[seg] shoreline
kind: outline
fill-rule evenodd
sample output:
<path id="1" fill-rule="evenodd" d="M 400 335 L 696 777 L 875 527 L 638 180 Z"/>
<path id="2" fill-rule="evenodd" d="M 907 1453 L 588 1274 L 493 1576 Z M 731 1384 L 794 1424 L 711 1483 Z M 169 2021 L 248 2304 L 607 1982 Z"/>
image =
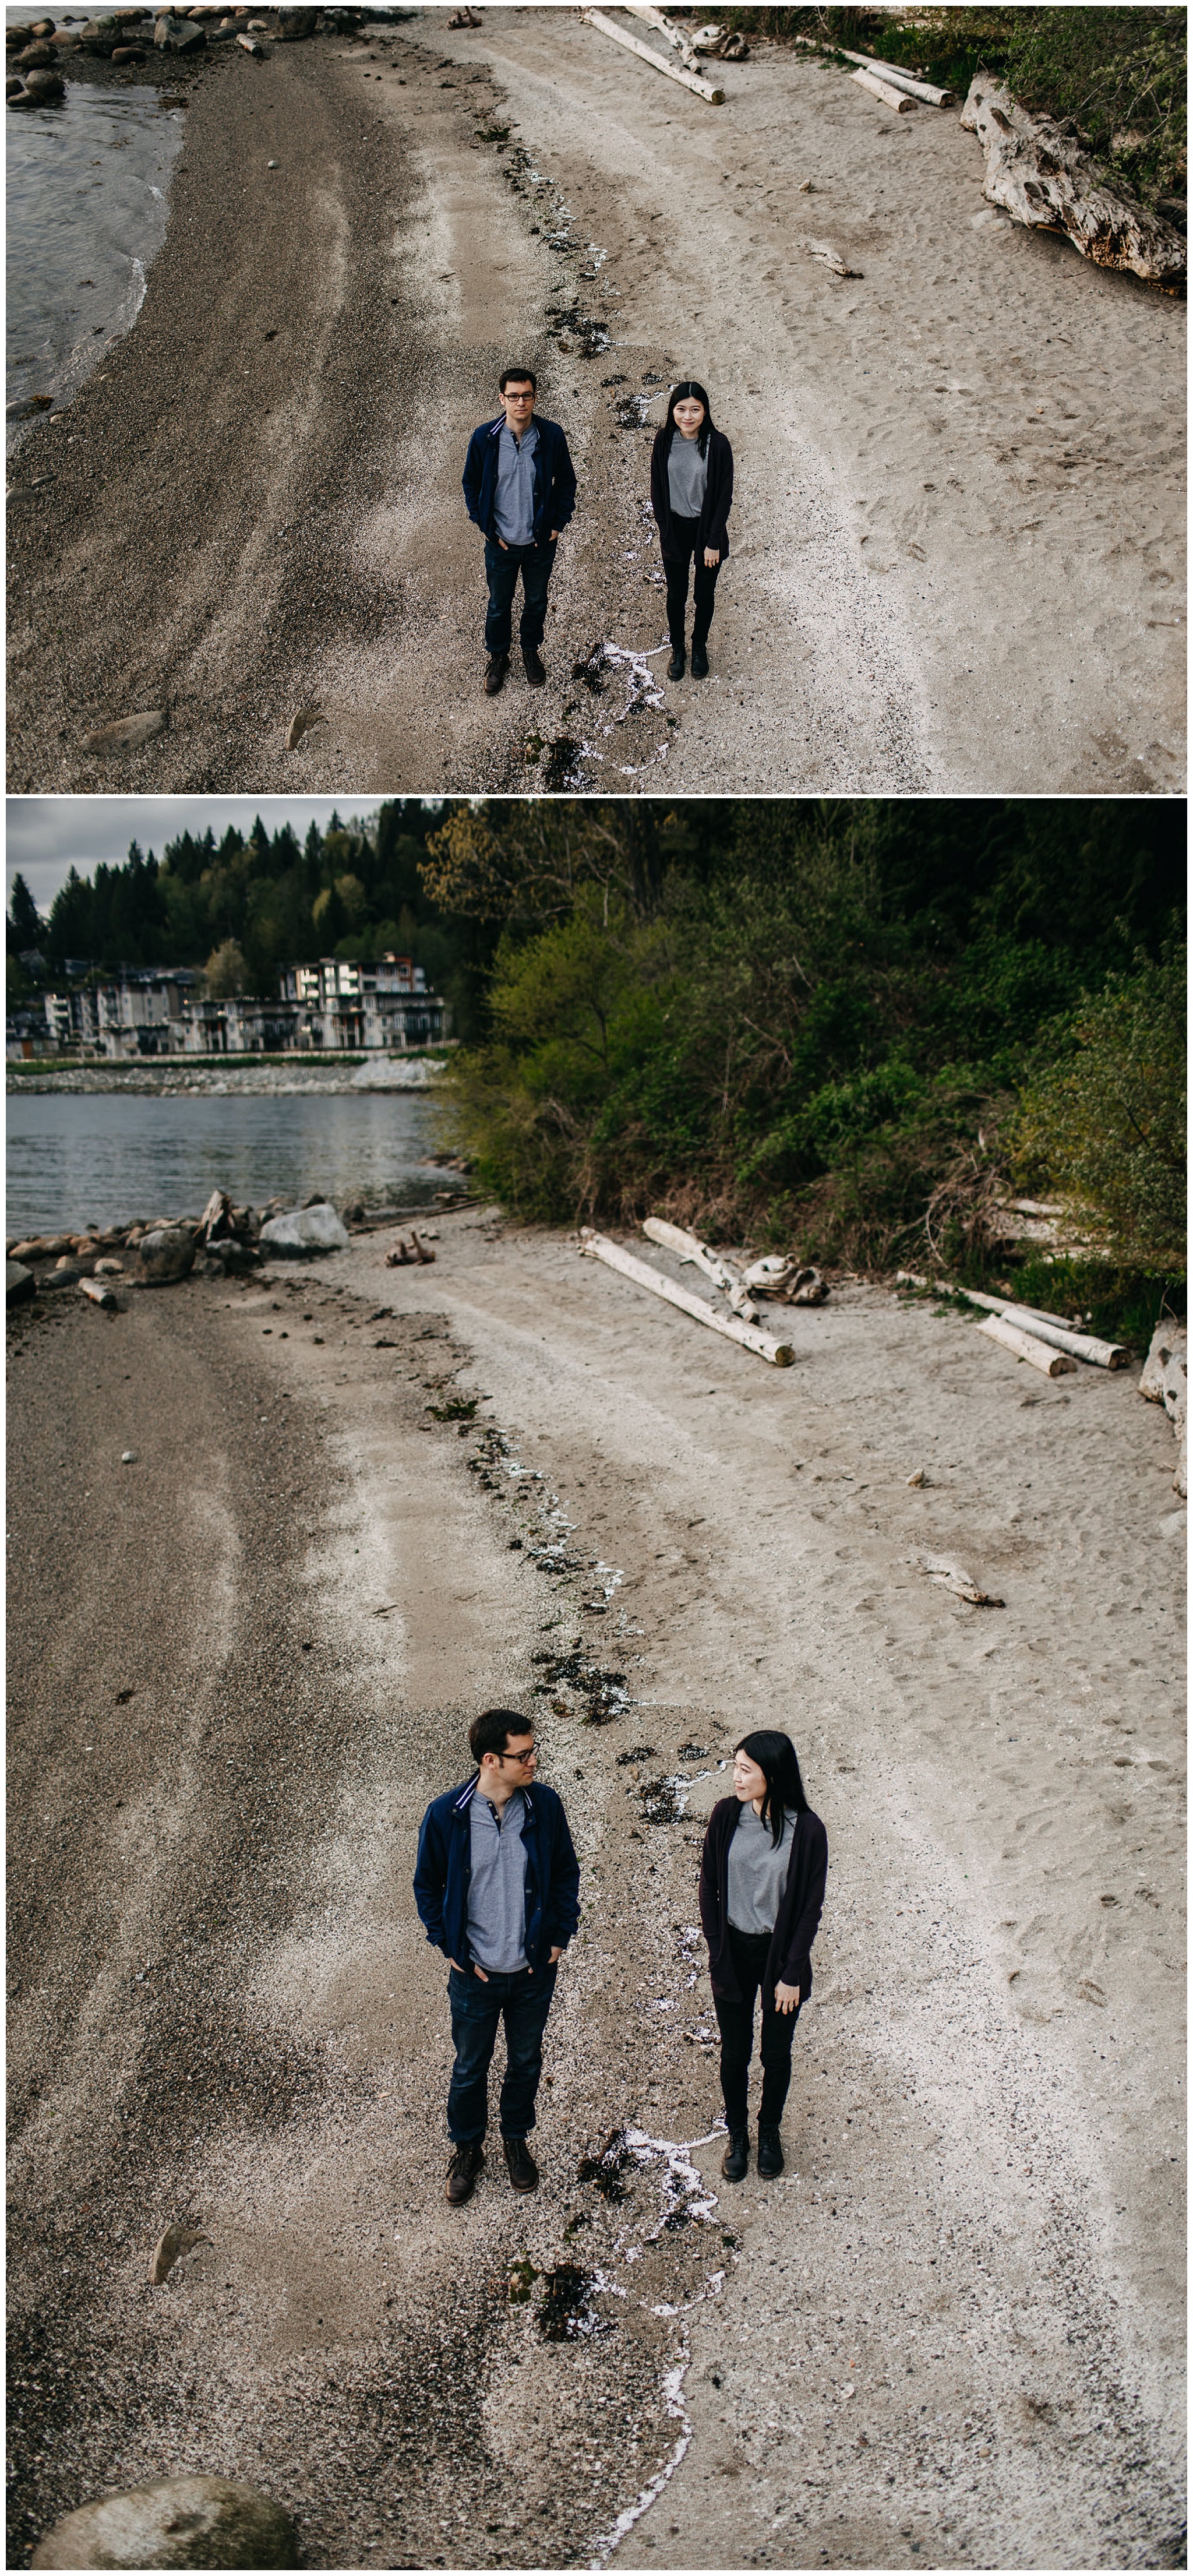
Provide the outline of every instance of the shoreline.
<path id="1" fill-rule="evenodd" d="M 464 1211 L 430 1272 L 389 1272 L 372 1236 L 296 1278 L 285 1268 L 12 1330 L 13 1788 L 26 1824 L 13 1861 L 18 2540 L 100 2487 L 168 2473 L 185 2439 L 298 2512 L 307 2564 L 524 2565 L 527 2510 L 538 2564 L 660 2564 L 945 2565 L 1175 2565 L 1184 2421 L 1179 2249 L 1181 1786 L 1170 1431 L 1124 1371 L 1038 1384 L 965 1326 L 857 1283 L 799 1317 L 797 1365 L 779 1375 L 578 1257 L 562 1237 Z M 539 2197 L 519 2206 L 491 2168 L 473 2209 L 444 2211 L 439 2106 L 448 2050 L 440 1982 L 409 1905 L 413 1829 L 479 1696 L 533 1708 L 578 1836 L 584 1913 L 548 2044 Z M 692 1903 L 699 1840 L 733 1741 L 787 1712 L 832 1858 L 811 2003 L 800 2019 L 781 2184 L 722 2184 L 710 2002 Z M 40 2351 L 106 2355 L 51 2442 L 19 2360 L 35 2319 Z M 576 2177 L 620 2120 L 657 2144 L 620 2205 Z M 210 2236 L 148 2300 L 140 2281 L 160 2220 L 193 2208 Z M 545 2341 L 538 2305 L 562 2261 L 577 2265 L 598 2331 Z M 976 1610 L 923 1580 L 922 1546 L 962 1555 L 1006 1603 Z M 474 2461 L 479 2368 L 492 2414 L 480 2512 L 454 2513 L 460 2456 Z M 529 2429 L 518 2515 L 505 2503 L 510 2410 Z M 685 2226 L 664 2225 L 680 2155 L 698 2178 Z M 504 2283 L 524 2253 L 536 2278 L 524 2303 Z M 441 2366 L 464 2403 L 424 2402 Z M 51 1543 L 60 1569 L 52 1602 L 38 1570 Z M 613 1700 L 607 1724 L 582 1723 L 593 1693 Z M 70 1850 L 71 1924 L 55 1905 Z"/>
<path id="2" fill-rule="evenodd" d="M 264 63 L 212 63 L 195 88 L 167 231 L 136 326 L 55 431 L 38 424 L 21 450 L 35 479 L 10 519 L 10 786 L 16 792 L 145 791 L 558 792 L 776 793 L 1174 794 L 1183 780 L 1182 465 L 1169 431 L 1183 388 L 1184 308 L 1007 223 L 982 201 L 982 151 L 947 115 L 888 120 L 846 80 L 765 44 L 725 75 L 733 97 L 717 112 L 637 68 L 566 11 L 491 8 L 472 32 L 416 11 L 395 27 L 281 47 Z M 496 369 L 523 342 L 543 366 L 541 408 L 567 427 L 583 497 L 555 570 L 544 693 L 482 698 L 480 555 L 457 488 L 466 429 L 491 413 Z M 660 678 L 661 607 L 645 487 L 652 405 L 670 373 L 693 365 L 713 382 L 739 457 L 739 490 L 707 684 L 669 688 Z M 83 751 L 83 734 L 123 713 L 162 708 L 166 730 L 113 761 Z M 834 277 L 790 244 L 809 207 L 858 278 Z M 314 703 L 322 720 L 286 753 L 291 717 Z M 682 195 L 685 225 L 653 228 Z"/>
<path id="3" fill-rule="evenodd" d="M 23 1069 L 11 1063 L 7 1069 L 7 1095 L 62 1093 L 82 1095 L 126 1092 L 141 1095 L 230 1094 L 284 1096 L 299 1094 L 369 1095 L 378 1091 L 423 1092 L 434 1088 L 435 1076 L 443 1070 L 442 1059 L 345 1055 L 329 1063 L 295 1056 L 267 1060 L 220 1058 L 193 1060 L 179 1057 L 143 1060 L 123 1065 L 98 1061 L 84 1065 Z"/>

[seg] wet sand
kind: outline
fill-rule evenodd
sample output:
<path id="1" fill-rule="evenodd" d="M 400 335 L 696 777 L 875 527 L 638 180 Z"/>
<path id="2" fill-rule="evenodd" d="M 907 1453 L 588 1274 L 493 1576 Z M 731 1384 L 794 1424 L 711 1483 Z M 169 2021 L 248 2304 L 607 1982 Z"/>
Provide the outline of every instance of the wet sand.
<path id="1" fill-rule="evenodd" d="M 565 10 L 488 8 L 481 31 L 449 33 L 444 10 L 421 10 L 365 39 L 282 46 L 262 65 L 216 59 L 195 79 L 167 239 L 135 331 L 60 424 L 29 434 L 10 511 L 10 787 L 32 790 L 440 791 L 1173 793 L 1183 781 L 1183 306 L 1005 221 L 981 199 L 982 153 L 951 112 L 893 117 L 838 73 L 770 46 L 724 71 L 727 105 L 713 109 L 639 65 Z M 581 507 L 559 550 L 545 650 L 548 688 L 531 694 L 517 665 L 499 701 L 482 698 L 482 553 L 458 492 L 465 443 L 511 353 L 541 368 L 540 408 L 565 423 L 581 479 Z M 654 392 L 674 370 L 698 373 L 736 447 L 739 483 L 706 683 L 665 683 L 659 563 L 645 497 Z M 82 734 L 112 716 L 161 705 L 169 729 L 138 753 L 104 763 L 81 752 Z M 286 754 L 289 719 L 310 703 L 323 720 Z M 831 276 L 804 244 L 824 241 L 858 277 Z"/>
<path id="2" fill-rule="evenodd" d="M 64 1304 L 10 1327 L 11 1657 L 14 2565 L 48 2521 L 98 2490 L 193 2466 L 251 2478 L 297 2512 L 306 2565 L 909 2565 L 1177 2565 L 1184 2412 L 1181 2304 L 1181 1529 L 1169 1428 L 1125 1373 L 1040 1382 L 961 1323 L 857 1284 L 796 1321 L 797 1365 L 775 1373 L 544 1236 L 474 1211 L 442 1220 L 435 1270 L 387 1272 L 379 1235 L 303 1274 L 134 1295 L 112 1320 Z M 494 2162 L 466 2212 L 443 2206 L 443 1978 L 413 1916 L 409 1869 L 424 1800 L 458 1775 L 465 1717 L 480 1698 L 533 1707 L 581 1849 L 584 1911 L 550 2030 L 538 2199 L 516 2203 Z M 812 2001 L 800 2018 L 781 2184 L 722 2184 L 712 2017 L 693 1900 L 700 1831 L 736 1735 L 771 1718 L 790 1724 L 833 1856 Z M 627 2119 L 652 2143 L 609 2201 L 577 2165 Z M 920 1551 L 956 1554 L 1007 1606 L 976 1611 L 924 1579 Z M 151 2292 L 146 2261 L 167 2218 L 193 2215 L 209 2237 Z M 549 2340 L 550 2294 L 571 2303 L 571 2339 Z M 472 1421 L 434 1418 L 457 1395 L 477 1399 Z M 521 2257 L 536 2274 L 525 2302 L 508 2296 Z"/>

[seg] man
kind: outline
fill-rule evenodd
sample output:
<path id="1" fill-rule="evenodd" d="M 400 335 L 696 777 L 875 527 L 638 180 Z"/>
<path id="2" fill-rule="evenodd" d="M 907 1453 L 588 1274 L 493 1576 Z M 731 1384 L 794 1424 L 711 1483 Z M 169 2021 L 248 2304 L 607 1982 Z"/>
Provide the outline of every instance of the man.
<path id="1" fill-rule="evenodd" d="M 534 1735 L 524 1718 L 508 1710 L 488 1710 L 472 1721 L 468 1741 L 479 1770 L 469 1781 L 432 1801 L 422 1821 L 414 1883 L 417 1908 L 429 1938 L 448 1958 L 452 2035 L 456 2051 L 446 2115 L 454 2151 L 446 2182 L 447 2201 L 455 2206 L 469 2199 L 484 2163 L 488 2077 L 499 2021 L 505 2021 L 507 2062 L 499 2099 L 502 2141 L 512 2187 L 523 2194 L 536 2188 L 539 2173 L 527 2145 L 541 2072 L 543 2035 L 556 1983 L 557 1964 L 578 1922 L 578 1866 L 561 1799 L 537 1780 Z"/>
<path id="2" fill-rule="evenodd" d="M 527 679 L 532 686 L 543 686 L 546 675 L 539 651 L 544 631 L 547 596 L 558 536 L 571 518 L 577 485 L 563 429 L 547 419 L 534 420 L 537 379 L 530 369 L 507 368 L 499 378 L 504 413 L 473 431 L 462 480 L 469 516 L 484 532 L 489 601 L 484 638 L 489 658 L 484 683 L 487 696 L 499 693 L 508 668 L 512 630 L 511 610 L 520 572 L 524 588 L 519 640 Z"/>

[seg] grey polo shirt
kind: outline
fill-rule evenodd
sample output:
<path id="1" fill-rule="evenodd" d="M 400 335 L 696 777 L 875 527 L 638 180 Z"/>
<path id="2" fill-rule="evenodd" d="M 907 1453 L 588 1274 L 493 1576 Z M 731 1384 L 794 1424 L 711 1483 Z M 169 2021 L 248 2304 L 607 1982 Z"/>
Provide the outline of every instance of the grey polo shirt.
<path id="1" fill-rule="evenodd" d="M 512 1974 L 528 1966 L 525 1948 L 527 1856 L 523 1839 L 526 1806 L 521 1790 L 515 1790 L 499 1811 L 477 1787 L 470 1804 L 471 1864 L 467 1919 L 470 1958 L 492 1974 Z"/>
<path id="2" fill-rule="evenodd" d="M 780 1844 L 774 1847 L 770 1820 L 764 1823 L 746 1802 L 728 1848 L 728 1919 L 737 1930 L 758 1935 L 773 1931 L 790 1864 L 795 1827 L 794 1813 L 785 1812 Z"/>
<path id="3" fill-rule="evenodd" d="M 534 535 L 534 458 L 538 443 L 538 431 L 532 421 L 518 442 L 505 422 L 499 435 L 494 517 L 496 533 L 510 545 L 531 545 Z"/>

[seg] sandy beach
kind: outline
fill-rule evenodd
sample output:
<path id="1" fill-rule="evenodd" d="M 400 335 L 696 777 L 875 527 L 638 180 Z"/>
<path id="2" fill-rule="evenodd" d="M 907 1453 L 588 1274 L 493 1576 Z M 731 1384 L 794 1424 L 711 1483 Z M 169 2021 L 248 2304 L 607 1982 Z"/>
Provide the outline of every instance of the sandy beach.
<path id="1" fill-rule="evenodd" d="M 185 74 L 189 125 L 166 237 L 137 326 L 60 422 L 36 426 L 21 449 L 10 508 L 9 786 L 14 790 L 602 792 L 1169 794 L 1183 785 L 1183 305 L 1011 223 L 982 201 L 982 152 L 951 111 L 892 116 L 835 70 L 766 44 L 723 72 L 727 104 L 715 109 L 639 65 L 566 9 L 486 8 L 482 30 L 451 33 L 439 8 L 349 42 L 330 36 Z M 510 355 L 541 366 L 540 408 L 567 427 L 582 491 L 553 579 L 545 690 L 482 698 L 483 564 L 458 488 L 468 430 L 495 410 L 495 375 Z M 707 683 L 666 684 L 658 555 L 646 501 L 652 401 L 674 371 L 698 373 L 736 450 L 738 482 Z M 84 753 L 82 736 L 111 717 L 159 706 L 168 729 L 114 763 Z M 310 704 L 323 719 L 287 754 L 290 718 Z M 830 274 L 817 244 L 857 275 Z"/>
<path id="2" fill-rule="evenodd" d="M 571 1241 L 475 1210 L 440 1219 L 435 1269 L 387 1271 L 382 1233 L 308 1270 L 132 1294 L 109 1319 L 69 1293 L 10 1320 L 11 2255 L 15 2566 L 52 2519 L 97 2492 L 192 2467 L 248 2478 L 296 2513 L 304 2566 L 1168 2566 L 1183 2563 L 1181 1542 L 1171 1430 L 1128 1371 L 1042 1379 L 932 1307 L 856 1282 L 794 1319 L 795 1365 L 776 1372 L 587 1261 Z M 484 1700 L 532 1707 L 581 1852 L 583 1912 L 549 2033 L 537 2199 L 518 2203 L 494 2164 L 467 2210 L 444 2206 L 445 1981 L 414 1915 L 409 1873 L 423 1803 L 458 1776 L 466 1716 Z M 735 1738 L 765 1721 L 790 1725 L 832 1856 L 813 1998 L 800 2017 L 781 2183 L 722 2183 L 712 2016 L 694 1903 L 699 1839 Z M 925 1577 L 923 1552 L 958 1557 L 1005 1606 L 972 1608 Z M 147 2286 L 149 2252 L 170 2218 L 204 2232 L 162 2287 Z M 591 2160 L 626 2123 L 637 2142 L 605 2198 Z"/>

